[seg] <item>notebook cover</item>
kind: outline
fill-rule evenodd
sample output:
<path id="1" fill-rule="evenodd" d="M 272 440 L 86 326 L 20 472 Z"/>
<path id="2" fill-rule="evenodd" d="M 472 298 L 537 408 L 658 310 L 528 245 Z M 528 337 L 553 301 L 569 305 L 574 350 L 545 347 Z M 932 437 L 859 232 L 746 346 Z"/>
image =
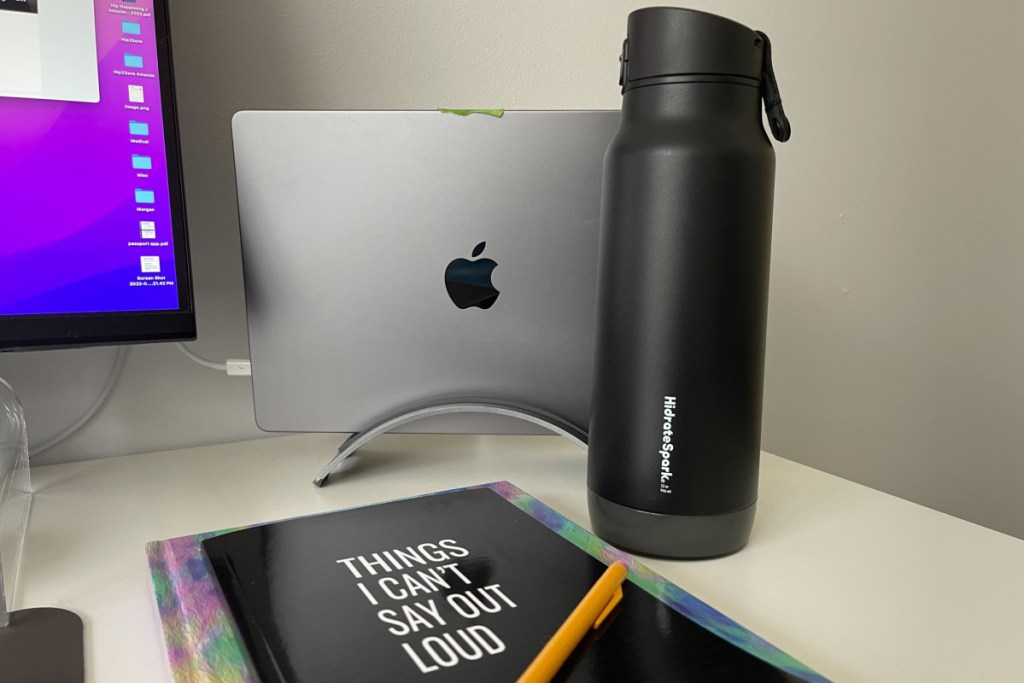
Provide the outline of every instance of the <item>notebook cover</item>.
<path id="1" fill-rule="evenodd" d="M 153 542 L 146 546 L 172 671 L 175 682 L 380 681 L 413 680 L 448 681 L 515 680 L 611 561 L 622 561 L 630 568 L 622 603 L 605 626 L 582 643 L 556 681 L 634 680 L 655 681 L 827 681 L 820 675 L 505 481 L 262 525 Z"/>

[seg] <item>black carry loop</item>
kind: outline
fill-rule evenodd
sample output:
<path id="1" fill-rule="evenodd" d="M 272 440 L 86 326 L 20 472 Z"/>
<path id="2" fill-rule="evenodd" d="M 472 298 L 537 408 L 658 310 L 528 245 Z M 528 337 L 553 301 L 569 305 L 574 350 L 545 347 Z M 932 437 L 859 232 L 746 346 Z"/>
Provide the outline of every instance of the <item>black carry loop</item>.
<path id="1" fill-rule="evenodd" d="M 773 136 L 778 142 L 786 142 L 791 136 L 791 126 L 782 106 L 782 101 L 774 71 L 771 58 L 771 44 L 767 35 L 761 31 L 755 31 L 763 41 L 763 48 L 764 52 L 761 87 L 762 96 L 764 101 L 765 110 Z"/>

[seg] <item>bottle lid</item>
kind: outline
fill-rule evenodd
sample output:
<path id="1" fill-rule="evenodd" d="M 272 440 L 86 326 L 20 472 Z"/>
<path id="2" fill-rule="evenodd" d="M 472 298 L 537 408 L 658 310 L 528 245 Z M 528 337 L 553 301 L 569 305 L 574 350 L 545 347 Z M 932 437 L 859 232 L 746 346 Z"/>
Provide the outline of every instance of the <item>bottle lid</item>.
<path id="1" fill-rule="evenodd" d="M 654 7 L 632 11 L 628 17 L 627 34 L 621 58 L 620 84 L 624 93 L 632 88 L 669 82 L 693 81 L 695 77 L 706 77 L 710 80 L 752 79 L 750 85 L 757 86 L 763 74 L 763 40 L 758 33 L 737 22 L 713 14 L 682 8 Z"/>

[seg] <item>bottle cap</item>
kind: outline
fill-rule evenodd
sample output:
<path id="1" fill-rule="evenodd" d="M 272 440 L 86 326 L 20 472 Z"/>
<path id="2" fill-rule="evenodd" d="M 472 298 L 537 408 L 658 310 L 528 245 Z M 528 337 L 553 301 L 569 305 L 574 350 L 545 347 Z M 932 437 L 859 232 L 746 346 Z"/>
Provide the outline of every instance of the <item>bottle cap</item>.
<path id="1" fill-rule="evenodd" d="M 760 82 L 763 71 L 763 41 L 758 33 L 737 22 L 712 14 L 688 9 L 665 7 L 654 7 L 632 11 L 628 17 L 627 34 L 621 58 L 620 84 L 625 92 L 633 88 L 669 82 L 693 82 L 695 77 L 715 80 L 750 79 L 755 86 Z"/>
<path id="2" fill-rule="evenodd" d="M 681 8 L 655 7 L 633 11 L 628 15 L 627 35 L 620 58 L 620 82 L 623 94 L 634 88 L 672 83 L 715 82 L 735 83 L 759 87 L 772 134 L 780 142 L 786 142 L 791 136 L 791 125 L 782 107 L 782 101 L 771 58 L 771 44 L 766 33 L 752 30 L 736 22 L 713 14 Z"/>

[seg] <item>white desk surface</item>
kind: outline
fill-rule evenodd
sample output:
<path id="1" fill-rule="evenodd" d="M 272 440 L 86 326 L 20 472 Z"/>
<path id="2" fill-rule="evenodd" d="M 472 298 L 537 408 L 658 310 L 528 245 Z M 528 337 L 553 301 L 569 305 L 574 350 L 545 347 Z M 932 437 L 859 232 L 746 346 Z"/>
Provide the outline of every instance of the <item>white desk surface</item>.
<path id="1" fill-rule="evenodd" d="M 35 494 L 15 608 L 57 606 L 77 612 L 84 620 L 87 682 L 170 681 L 144 548 L 147 541 L 289 517 L 496 480 L 509 480 L 588 529 L 584 452 L 559 437 L 433 436 L 385 435 L 356 455 L 350 468 L 319 489 L 310 482 L 334 454 L 342 437 L 322 434 L 289 436 L 217 446 L 33 468 Z M 750 545 L 731 557 L 689 563 L 647 559 L 642 562 L 833 680 L 845 682 L 1024 681 L 1024 542 L 768 454 L 762 460 L 759 508 Z"/>

